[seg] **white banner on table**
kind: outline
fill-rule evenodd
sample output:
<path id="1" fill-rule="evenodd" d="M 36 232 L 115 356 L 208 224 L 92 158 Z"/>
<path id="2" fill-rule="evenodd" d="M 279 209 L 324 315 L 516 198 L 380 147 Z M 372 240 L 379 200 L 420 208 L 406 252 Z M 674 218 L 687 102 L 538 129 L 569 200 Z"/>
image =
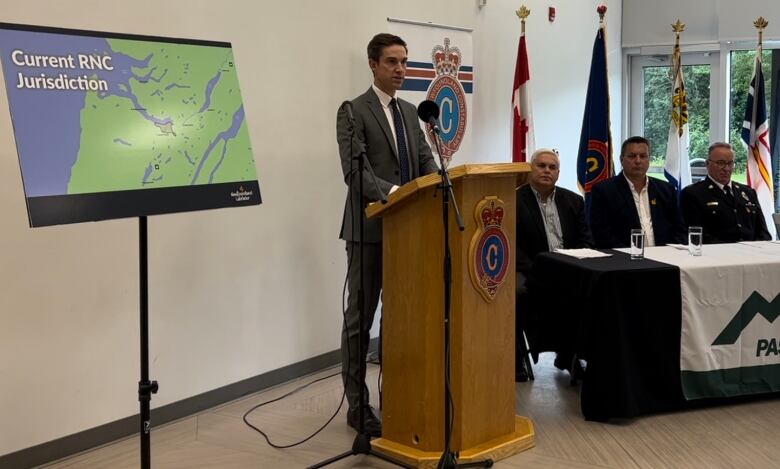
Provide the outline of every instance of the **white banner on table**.
<path id="1" fill-rule="evenodd" d="M 680 267 L 682 308 L 681 349 L 680 364 L 684 394 L 687 399 L 719 397 L 780 391 L 780 279 L 780 245 L 770 242 L 742 244 L 704 245 L 702 257 L 689 256 L 686 252 L 667 247 L 647 249 L 646 257 Z"/>
<path id="2" fill-rule="evenodd" d="M 458 29 L 452 29 L 440 26 L 390 22 L 390 32 L 403 38 L 408 46 L 408 58 L 406 78 L 397 96 L 416 105 L 425 100 L 432 100 L 439 106 L 442 154 L 446 165 L 457 157 L 458 163 L 467 163 L 474 162 L 472 142 L 473 127 L 472 98 L 474 74 L 473 66 L 474 58 L 471 32 Z M 430 134 L 426 132 L 429 144 L 435 153 L 436 149 Z"/>

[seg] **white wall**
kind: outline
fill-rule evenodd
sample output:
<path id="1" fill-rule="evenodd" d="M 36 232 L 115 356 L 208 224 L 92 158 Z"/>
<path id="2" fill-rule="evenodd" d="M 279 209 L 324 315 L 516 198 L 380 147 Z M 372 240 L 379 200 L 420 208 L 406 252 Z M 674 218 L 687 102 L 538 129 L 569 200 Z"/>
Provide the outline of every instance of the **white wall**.
<path id="1" fill-rule="evenodd" d="M 387 29 L 386 16 L 473 27 L 476 53 L 475 142 L 489 161 L 509 161 L 509 105 L 519 29 L 515 1 L 491 0 L 480 10 L 472 0 L 293 1 L 271 2 L 188 0 L 118 2 L 32 0 L 4 4 L 2 21 L 107 31 L 231 41 L 234 48 L 264 203 L 258 207 L 150 217 L 149 226 L 150 256 L 151 376 L 162 384 L 152 406 L 164 405 L 339 348 L 340 295 L 345 268 L 344 246 L 337 238 L 345 191 L 337 156 L 334 132 L 336 107 L 344 99 L 361 93 L 371 83 L 364 48 L 371 35 Z M 9 114 L 0 112 L 0 351 L 0 456 L 137 413 L 138 347 L 138 222 L 132 219 L 29 230 Z M 575 187 L 574 168 L 593 39 L 597 28 L 596 0 L 558 6 L 556 23 L 546 21 L 547 1 L 525 1 L 533 11 L 528 27 L 537 144 L 559 148 L 563 156 L 563 185 Z M 613 129 L 620 129 L 620 1 L 613 1 L 608 13 Z M 0 110 L 7 107 L 5 92 L 1 91 Z"/>
<path id="2" fill-rule="evenodd" d="M 604 3 L 608 4 L 607 21 L 607 57 L 610 83 L 612 130 L 613 142 L 621 142 L 621 91 L 622 57 L 620 45 L 621 1 L 603 2 L 591 1 L 562 3 L 557 5 L 555 22 L 547 22 L 548 1 L 525 2 L 532 12 L 526 25 L 531 81 L 531 97 L 534 121 L 536 147 L 554 147 L 560 151 L 562 166 L 559 184 L 576 191 L 576 161 L 593 46 L 598 26 L 597 4 Z M 492 161 L 506 161 L 509 149 L 509 103 L 514 77 L 514 63 L 519 35 L 519 20 L 513 12 L 522 2 L 501 1 L 488 3 L 475 22 L 475 52 L 477 56 L 475 108 L 478 117 L 476 125 L 476 146 L 492 156 Z"/>

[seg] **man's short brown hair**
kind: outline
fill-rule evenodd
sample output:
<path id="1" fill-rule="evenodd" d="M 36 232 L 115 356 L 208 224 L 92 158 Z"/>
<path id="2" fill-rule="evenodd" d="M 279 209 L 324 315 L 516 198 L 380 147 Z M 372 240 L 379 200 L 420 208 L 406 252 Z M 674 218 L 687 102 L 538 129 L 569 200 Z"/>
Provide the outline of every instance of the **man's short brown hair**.
<path id="1" fill-rule="evenodd" d="M 379 63 L 384 48 L 394 45 L 401 45 L 408 51 L 406 42 L 398 36 L 387 33 L 379 33 L 372 38 L 367 47 L 367 55 L 369 59 Z"/>

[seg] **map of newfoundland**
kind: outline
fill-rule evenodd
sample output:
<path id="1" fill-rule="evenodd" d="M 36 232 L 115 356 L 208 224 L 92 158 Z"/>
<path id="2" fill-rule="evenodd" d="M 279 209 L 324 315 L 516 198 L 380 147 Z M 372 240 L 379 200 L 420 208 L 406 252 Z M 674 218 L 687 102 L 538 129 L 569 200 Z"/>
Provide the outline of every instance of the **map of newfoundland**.
<path id="1" fill-rule="evenodd" d="M 107 76 L 109 92 L 86 93 L 85 104 L 80 114 L 81 132 L 78 151 L 68 184 L 68 193 L 175 186 L 256 179 L 254 159 L 233 157 L 236 152 L 251 152 L 244 112 L 231 50 L 176 44 L 159 44 L 121 40 L 108 40 L 114 67 L 121 71 Z M 113 175 L 107 181 L 105 174 Z"/>
<path id="2" fill-rule="evenodd" d="M 0 53 L 28 206 L 30 198 L 210 185 L 233 184 L 224 192 L 237 201 L 250 201 L 257 178 L 233 53 L 229 44 L 200 41 L 149 39 L 118 35 L 62 34 L 39 29 L 27 30 L 16 25 L 9 30 L 0 26 Z"/>

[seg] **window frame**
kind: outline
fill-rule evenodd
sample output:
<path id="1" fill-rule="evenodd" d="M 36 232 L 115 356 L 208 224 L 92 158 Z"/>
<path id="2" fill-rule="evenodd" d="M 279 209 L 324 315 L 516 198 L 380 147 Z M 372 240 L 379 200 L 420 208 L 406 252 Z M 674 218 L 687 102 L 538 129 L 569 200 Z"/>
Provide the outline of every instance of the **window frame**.
<path id="1" fill-rule="evenodd" d="M 710 71 L 710 143 L 725 141 L 728 135 L 728 100 L 723 93 L 731 88 L 720 85 L 728 80 L 729 66 L 722 66 L 721 54 L 719 50 L 687 51 L 683 48 L 682 55 L 682 65 L 710 65 Z M 627 135 L 644 135 L 644 77 L 643 68 L 649 66 L 670 66 L 672 46 L 664 47 L 641 48 L 638 53 L 628 54 L 628 118 L 628 124 L 624 130 Z M 727 54 L 727 62 L 731 56 Z"/>

